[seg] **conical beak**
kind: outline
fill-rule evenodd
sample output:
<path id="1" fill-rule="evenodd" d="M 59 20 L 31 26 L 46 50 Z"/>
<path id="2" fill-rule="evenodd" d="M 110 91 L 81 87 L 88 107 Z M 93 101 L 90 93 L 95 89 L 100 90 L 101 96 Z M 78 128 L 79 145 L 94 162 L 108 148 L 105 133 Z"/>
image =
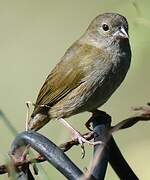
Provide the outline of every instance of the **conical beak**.
<path id="1" fill-rule="evenodd" d="M 128 39 L 129 37 L 127 33 L 124 28 L 125 27 L 121 27 L 118 31 L 114 33 L 114 36 L 121 38 L 123 38 Z"/>

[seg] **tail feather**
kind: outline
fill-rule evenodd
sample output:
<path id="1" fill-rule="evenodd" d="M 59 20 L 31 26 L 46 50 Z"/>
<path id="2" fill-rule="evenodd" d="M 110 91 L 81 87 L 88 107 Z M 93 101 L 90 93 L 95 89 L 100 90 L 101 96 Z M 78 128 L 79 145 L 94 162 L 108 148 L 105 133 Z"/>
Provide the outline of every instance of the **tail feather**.
<path id="1" fill-rule="evenodd" d="M 48 115 L 47 114 L 43 114 L 39 113 L 34 116 L 31 116 L 31 117 L 28 123 L 28 130 L 31 130 L 36 131 L 40 129 L 41 128 L 50 121 L 50 119 Z"/>

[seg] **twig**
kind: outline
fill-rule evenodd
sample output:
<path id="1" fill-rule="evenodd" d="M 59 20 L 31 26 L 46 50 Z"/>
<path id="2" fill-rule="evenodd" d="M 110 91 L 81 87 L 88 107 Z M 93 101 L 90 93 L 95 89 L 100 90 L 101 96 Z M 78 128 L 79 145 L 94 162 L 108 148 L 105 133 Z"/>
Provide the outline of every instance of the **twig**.
<path id="1" fill-rule="evenodd" d="M 138 112 L 139 114 L 139 115 L 128 118 L 120 122 L 111 128 L 110 132 L 112 133 L 117 131 L 123 129 L 129 128 L 136 124 L 137 122 L 142 121 L 149 121 L 150 119 L 150 104 L 148 103 L 146 104 L 149 106 L 142 106 L 134 108 L 133 109 L 133 110 Z"/>

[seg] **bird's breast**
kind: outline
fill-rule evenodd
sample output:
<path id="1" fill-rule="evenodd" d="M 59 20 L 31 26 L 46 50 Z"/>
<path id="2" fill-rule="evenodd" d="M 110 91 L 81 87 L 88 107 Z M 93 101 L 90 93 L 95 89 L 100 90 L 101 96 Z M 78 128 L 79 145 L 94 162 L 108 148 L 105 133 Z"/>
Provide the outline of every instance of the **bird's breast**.
<path id="1" fill-rule="evenodd" d="M 124 79 L 126 75 L 130 65 L 130 61 L 131 57 L 126 54 L 128 53 L 123 53 L 121 54 L 119 53 L 112 56 L 111 62 L 107 67 L 107 65 L 104 66 L 105 70 L 104 70 L 98 74 L 98 72 L 92 73 L 90 78 L 89 76 L 89 82 L 91 82 L 91 90 L 89 91 L 90 95 L 88 93 L 89 98 L 86 104 L 86 107 L 89 108 L 89 111 L 93 111 L 92 110 L 97 108 L 104 104 L 110 97 L 113 93 L 120 85 Z"/>

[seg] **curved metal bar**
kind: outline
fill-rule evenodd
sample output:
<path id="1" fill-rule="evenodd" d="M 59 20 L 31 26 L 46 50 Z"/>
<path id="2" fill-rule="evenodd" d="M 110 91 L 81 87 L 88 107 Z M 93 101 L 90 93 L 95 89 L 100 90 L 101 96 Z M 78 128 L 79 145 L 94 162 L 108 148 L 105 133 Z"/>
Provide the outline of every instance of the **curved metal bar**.
<path id="1" fill-rule="evenodd" d="M 92 120 L 93 130 L 96 134 L 94 137 L 94 141 L 100 141 L 104 142 L 104 145 L 98 145 L 94 146 L 94 157 L 96 157 L 96 160 L 97 162 L 93 169 L 91 173 L 95 178 L 99 180 L 103 180 L 104 179 L 107 167 L 108 161 L 120 179 L 124 180 L 128 179 L 137 180 L 139 179 L 128 164 L 126 160 L 125 160 L 116 143 L 114 139 L 110 133 L 109 128 L 110 130 L 111 121 L 111 117 L 107 114 L 104 112 L 96 110 L 95 115 L 94 115 Z M 99 156 L 95 154 L 97 153 L 95 152 L 100 152 Z"/>
<path id="2" fill-rule="evenodd" d="M 14 154 L 18 148 L 24 145 L 29 145 L 43 156 L 60 172 L 67 178 L 73 180 L 79 179 L 83 174 L 81 170 L 66 156 L 64 152 L 59 149 L 56 145 L 47 138 L 37 132 L 27 131 L 28 132 L 23 132 L 17 135 L 15 139 L 12 144 L 11 149 L 11 153 Z"/>
<path id="3" fill-rule="evenodd" d="M 118 147 L 113 137 L 111 137 L 109 145 L 111 152 L 109 158 L 109 162 L 112 167 L 120 179 L 124 180 L 128 179 L 137 180 L 139 179 L 133 171 L 123 156 Z"/>
<path id="4" fill-rule="evenodd" d="M 96 145 L 94 147 L 93 164 L 93 169 L 91 173 L 95 179 L 99 180 L 103 180 L 105 177 L 106 172 L 108 164 L 109 158 L 109 149 L 107 145 L 109 137 L 108 131 L 109 127 L 110 129 L 111 117 L 104 112 L 102 111 L 98 111 L 97 109 L 96 113 L 95 111 L 96 117 L 93 116 L 92 124 L 94 133 L 94 142 L 101 141 L 104 143 Z"/>

